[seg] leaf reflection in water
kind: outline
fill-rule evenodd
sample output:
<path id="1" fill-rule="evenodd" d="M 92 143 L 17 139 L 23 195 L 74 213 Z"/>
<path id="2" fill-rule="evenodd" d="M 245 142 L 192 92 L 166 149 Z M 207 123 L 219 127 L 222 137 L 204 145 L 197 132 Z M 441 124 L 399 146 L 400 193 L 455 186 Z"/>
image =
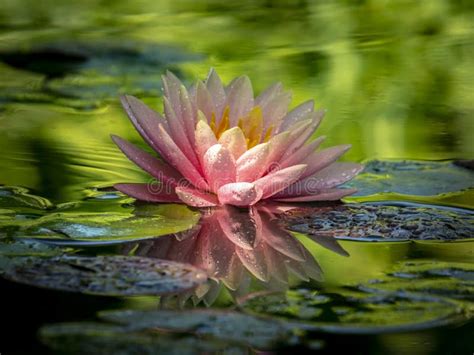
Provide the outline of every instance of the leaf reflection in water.
<path id="1" fill-rule="evenodd" d="M 313 256 L 302 243 L 280 225 L 277 216 L 293 208 L 291 205 L 261 203 L 247 209 L 226 206 L 204 209 L 200 220 L 195 227 L 183 232 L 162 237 L 152 241 L 144 241 L 137 244 L 128 244 L 122 249 L 123 253 L 176 261 L 191 264 L 206 271 L 211 281 L 190 292 L 177 296 L 182 305 L 190 298 L 196 304 L 202 300 L 208 305 L 212 304 L 219 295 L 222 283 L 234 297 L 241 297 L 250 291 L 252 283 L 256 283 L 263 289 L 273 291 L 286 291 L 290 283 L 313 280 L 322 281 L 322 270 Z M 316 243 L 339 254 L 347 256 L 348 254 L 332 236 L 320 239 L 313 239 Z"/>

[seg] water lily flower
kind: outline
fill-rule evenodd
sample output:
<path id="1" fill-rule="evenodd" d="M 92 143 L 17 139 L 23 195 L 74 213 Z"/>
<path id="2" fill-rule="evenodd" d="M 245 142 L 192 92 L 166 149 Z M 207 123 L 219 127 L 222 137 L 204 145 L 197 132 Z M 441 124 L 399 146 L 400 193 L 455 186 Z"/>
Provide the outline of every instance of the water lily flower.
<path id="1" fill-rule="evenodd" d="M 116 189 L 136 199 L 151 202 L 182 202 L 195 207 L 206 207 L 220 205 L 251 206 L 261 200 L 274 200 L 287 202 L 337 200 L 356 191 L 352 189 L 336 188 L 351 179 L 363 169 L 360 164 L 335 162 L 339 157 L 349 149 L 351 145 L 344 145 L 318 150 L 325 137 L 312 138 L 324 115 L 324 111 L 315 111 L 313 100 L 305 102 L 288 112 L 291 95 L 283 89 L 280 83 L 271 86 L 255 98 L 250 80 L 247 76 L 238 77 L 225 87 L 216 72 L 212 68 L 205 82 L 199 81 L 188 91 L 178 78 L 169 72 L 163 77 L 164 95 L 164 117 L 133 96 L 122 96 L 121 101 L 132 123 L 146 142 L 160 157 L 155 157 L 117 136 L 112 136 L 114 141 L 128 158 L 159 181 L 161 185 L 132 183 L 114 185 Z"/>

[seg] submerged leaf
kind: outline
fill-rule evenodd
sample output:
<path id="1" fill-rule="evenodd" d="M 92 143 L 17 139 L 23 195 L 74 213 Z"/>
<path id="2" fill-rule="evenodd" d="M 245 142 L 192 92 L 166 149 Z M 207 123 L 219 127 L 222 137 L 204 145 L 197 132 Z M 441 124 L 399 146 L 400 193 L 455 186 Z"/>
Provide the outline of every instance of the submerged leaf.
<path id="1" fill-rule="evenodd" d="M 7 269 L 3 276 L 11 280 L 33 286 L 98 295 L 119 296 L 144 295 L 157 295 L 174 293 L 191 289 L 206 281 L 207 277 L 205 273 L 190 265 L 169 261 L 138 257 L 111 256 L 84 257 L 80 256 L 63 256 L 46 259 L 36 258 L 27 258 L 20 263 L 16 263 Z"/>
<path id="2" fill-rule="evenodd" d="M 203 309 L 197 309 L 184 311 L 166 310 L 145 311 L 133 310 L 106 311 L 100 313 L 100 317 L 105 320 L 125 325 L 132 330 L 140 330 L 158 328 L 170 331 L 182 331 L 191 332 L 203 336 L 203 335 L 210 336 L 216 339 L 242 343 L 257 347 L 268 347 L 277 342 L 288 338 L 291 334 L 291 328 L 280 322 L 274 320 L 231 311 Z"/>
<path id="3" fill-rule="evenodd" d="M 78 322 L 76 323 L 60 323 L 43 326 L 40 330 L 39 335 L 43 343 L 56 350 L 64 351 L 69 354 L 111 354 L 118 355 L 141 354 L 168 354 L 172 355 L 193 354 L 199 354 L 222 351 L 231 351 L 237 349 L 237 346 L 189 336 L 173 335 L 154 332 L 130 332 L 127 328 L 108 324 L 88 322 Z"/>

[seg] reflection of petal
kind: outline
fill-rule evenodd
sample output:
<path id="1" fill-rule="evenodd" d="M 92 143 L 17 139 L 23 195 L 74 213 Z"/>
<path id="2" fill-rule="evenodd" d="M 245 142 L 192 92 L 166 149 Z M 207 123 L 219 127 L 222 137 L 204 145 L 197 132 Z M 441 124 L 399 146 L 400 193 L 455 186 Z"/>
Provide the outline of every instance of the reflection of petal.
<path id="1" fill-rule="evenodd" d="M 288 283 L 288 273 L 284 261 L 282 261 L 281 255 L 274 249 L 270 247 L 266 247 L 264 250 L 265 257 L 267 262 L 268 268 L 271 272 L 271 276 L 284 283 Z"/>
<path id="2" fill-rule="evenodd" d="M 243 266 L 239 258 L 236 253 L 234 253 L 228 266 L 227 272 L 222 279 L 223 283 L 231 290 L 236 290 L 239 286 L 241 284 L 244 272 Z"/>
<path id="3" fill-rule="evenodd" d="M 257 228 L 255 224 L 255 220 L 251 218 L 247 210 L 243 211 L 231 207 L 227 207 L 217 214 L 217 219 L 225 235 L 236 245 L 245 249 L 253 249 L 254 244 L 255 244 Z"/>
<path id="4" fill-rule="evenodd" d="M 263 249 L 262 244 L 260 244 L 252 250 L 248 250 L 236 247 L 236 252 L 243 265 L 257 278 L 262 281 L 268 281 L 269 277 L 269 270 L 268 270 Z"/>
<path id="5" fill-rule="evenodd" d="M 267 243 L 276 250 L 285 255 L 295 260 L 301 261 L 305 260 L 301 250 L 300 244 L 298 240 L 290 234 L 278 226 L 277 223 L 271 221 L 265 218 L 262 218 L 262 225 L 263 227 L 262 234 L 265 241 Z"/>
<path id="6" fill-rule="evenodd" d="M 306 236 L 315 242 L 319 244 L 325 248 L 330 250 L 340 255 L 345 256 L 349 256 L 349 253 L 344 249 L 342 247 L 336 239 L 332 236 L 320 236 L 312 234 L 306 234 Z"/>

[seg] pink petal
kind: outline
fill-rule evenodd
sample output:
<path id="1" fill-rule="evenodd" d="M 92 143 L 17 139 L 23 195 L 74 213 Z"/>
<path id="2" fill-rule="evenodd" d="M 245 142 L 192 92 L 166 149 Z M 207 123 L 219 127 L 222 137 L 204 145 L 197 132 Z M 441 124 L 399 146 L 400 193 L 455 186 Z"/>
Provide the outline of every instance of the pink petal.
<path id="1" fill-rule="evenodd" d="M 299 202 L 322 201 L 329 201 L 338 200 L 344 197 L 352 194 L 356 192 L 356 189 L 329 189 L 325 190 L 321 190 L 317 193 L 310 195 L 305 195 L 294 197 L 277 197 L 274 199 L 278 201 L 289 202 Z"/>
<path id="2" fill-rule="evenodd" d="M 270 86 L 263 91 L 260 95 L 255 98 L 255 106 L 259 106 L 261 107 L 266 105 L 278 94 L 282 92 L 282 84 L 279 82 Z"/>
<path id="3" fill-rule="evenodd" d="M 157 112 L 152 110 L 142 102 L 133 96 L 124 95 L 120 97 L 121 103 L 134 126 L 147 143 L 156 151 L 160 153 L 158 146 L 159 137 L 158 136 L 158 124 L 166 122 Z"/>
<path id="4" fill-rule="evenodd" d="M 196 169 L 196 167 L 192 164 L 175 143 L 164 129 L 162 126 L 158 126 L 160 152 L 164 158 L 169 162 L 191 183 L 198 188 L 207 190 L 209 188 L 207 184 L 201 175 Z"/>
<path id="5" fill-rule="evenodd" d="M 205 85 L 200 81 L 197 83 L 195 101 L 197 110 L 202 111 L 208 122 L 210 122 L 212 115 L 215 110 L 213 99 L 211 95 Z"/>
<path id="6" fill-rule="evenodd" d="M 222 186 L 218 191 L 218 197 L 221 204 L 228 204 L 236 206 L 250 206 L 254 204 L 260 200 L 262 195 L 262 191 L 260 189 L 256 188 L 254 184 L 246 182 L 239 182 L 237 183 L 232 183 Z"/>
<path id="7" fill-rule="evenodd" d="M 225 131 L 224 131 L 220 137 L 218 142 L 224 146 L 230 151 L 236 161 L 242 154 L 244 154 L 247 150 L 247 145 L 245 137 L 242 131 L 239 127 L 234 127 Z"/>
<path id="8" fill-rule="evenodd" d="M 258 96 L 255 100 L 255 105 L 261 107 L 263 115 L 264 121 L 264 129 L 268 129 L 270 125 L 273 125 L 273 132 L 275 132 L 279 125 L 281 120 L 287 112 L 288 106 L 291 100 L 291 94 L 282 90 L 282 83 L 276 83 L 268 88 Z"/>
<path id="9" fill-rule="evenodd" d="M 261 143 L 250 149 L 243 154 L 238 159 L 236 163 L 237 167 L 237 181 L 244 182 L 251 182 L 259 178 L 266 170 L 268 166 L 268 158 L 270 153 L 270 149 L 269 143 Z"/>
<path id="10" fill-rule="evenodd" d="M 292 136 L 296 136 L 294 140 L 288 148 L 287 152 L 284 154 L 283 159 L 291 155 L 296 151 L 311 137 L 318 127 L 322 120 L 325 114 L 325 111 L 321 110 L 319 111 L 313 112 L 310 114 L 311 118 L 311 122 L 308 128 L 304 129 L 302 133 L 297 135 L 295 134 Z M 304 121 L 299 121 L 303 124 Z M 293 133 L 297 132 L 292 132 Z"/>
<path id="11" fill-rule="evenodd" d="M 277 170 L 255 181 L 254 183 L 256 187 L 262 190 L 262 198 L 264 199 L 269 197 L 275 194 L 284 189 L 298 180 L 302 175 L 307 167 L 304 163 L 299 165 L 295 165 L 281 170 Z"/>
<path id="12" fill-rule="evenodd" d="M 351 145 L 341 145 L 332 147 L 319 151 L 314 152 L 309 156 L 302 161 L 307 164 L 308 168 L 302 176 L 302 178 L 310 176 L 323 169 L 330 165 L 342 156 L 346 152 L 351 148 Z"/>
<path id="13" fill-rule="evenodd" d="M 291 140 L 290 132 L 286 131 L 276 135 L 272 137 L 269 141 L 270 148 L 269 149 L 270 151 L 267 164 L 269 171 L 280 168 L 279 161 L 285 152 Z"/>
<path id="14" fill-rule="evenodd" d="M 214 106 L 214 111 L 217 119 L 219 120 L 222 115 L 226 98 L 226 96 L 222 82 L 220 78 L 212 67 L 206 80 L 206 86 L 212 98 Z"/>
<path id="15" fill-rule="evenodd" d="M 166 96 L 169 100 L 177 117 L 182 120 L 181 104 L 180 97 L 180 87 L 182 86 L 182 82 L 171 72 L 167 71 L 165 75 L 162 78 L 164 92 L 164 96 Z"/>
<path id="16" fill-rule="evenodd" d="M 199 163 L 185 130 L 184 123 L 181 119 L 177 117 L 170 102 L 169 101 L 166 96 L 163 98 L 165 114 L 167 119 L 169 130 L 170 135 L 173 140 L 190 161 L 192 162 L 195 167 L 199 167 Z"/>
<path id="17" fill-rule="evenodd" d="M 308 156 L 316 150 L 325 139 L 325 136 L 322 136 L 309 143 L 304 145 L 301 147 L 291 155 L 289 156 L 280 163 L 280 168 L 285 168 L 292 165 L 298 164 L 305 160 Z"/>
<path id="18" fill-rule="evenodd" d="M 133 162 L 158 180 L 170 185 L 174 187 L 183 177 L 180 173 L 166 163 L 160 160 L 148 153 L 140 149 L 131 143 L 117 136 L 111 135 L 112 139 L 125 155 Z"/>
<path id="19" fill-rule="evenodd" d="M 181 202 L 177 195 L 173 192 L 167 191 L 166 187 L 162 185 L 160 186 L 146 184 L 134 183 L 129 183 L 125 184 L 115 184 L 114 188 L 121 192 L 134 198 L 138 200 L 150 202 L 170 202 L 172 203 Z"/>
<path id="20" fill-rule="evenodd" d="M 350 180 L 363 170 L 364 166 L 360 164 L 354 163 L 343 162 L 341 163 L 334 163 L 322 170 L 307 178 L 303 181 L 311 181 L 311 185 L 315 188 L 319 189 L 323 189 L 332 188 L 336 186 L 340 185 Z"/>
<path id="21" fill-rule="evenodd" d="M 314 100 L 310 100 L 303 103 L 296 107 L 285 116 L 279 128 L 279 132 L 286 130 L 294 124 L 303 119 L 307 118 L 309 113 L 313 112 L 314 108 Z"/>
<path id="22" fill-rule="evenodd" d="M 190 187 L 182 186 L 177 186 L 175 191 L 180 200 L 186 204 L 190 206 L 197 207 L 210 207 L 218 205 L 218 201 L 216 195 L 212 194 Z"/>
<path id="23" fill-rule="evenodd" d="M 347 163 L 334 163 L 322 170 L 311 176 L 309 176 L 291 185 L 287 188 L 276 195 L 275 197 L 292 197 L 304 195 L 309 195 L 319 193 L 320 190 L 329 189 L 342 184 L 350 180 L 365 168 L 363 165 L 355 163 Z"/>
<path id="24" fill-rule="evenodd" d="M 218 143 L 215 135 L 204 117 L 202 112 L 198 111 L 198 115 L 200 118 L 196 125 L 195 136 L 195 148 L 199 157 L 201 161 L 201 165 L 203 165 L 203 160 L 204 155 L 209 148 L 214 145 Z"/>
<path id="25" fill-rule="evenodd" d="M 253 89 L 250 80 L 247 76 L 241 76 L 235 80 L 228 86 L 228 90 L 226 102 L 225 106 L 229 106 L 229 118 L 231 127 L 236 126 L 239 118 L 243 117 L 252 109 L 253 105 Z"/>
<path id="26" fill-rule="evenodd" d="M 181 85 L 180 90 L 181 116 L 184 122 L 184 127 L 189 140 L 193 145 L 194 143 L 195 136 L 194 132 L 197 119 L 197 115 L 193 107 L 187 91 L 185 86 Z"/>
<path id="27" fill-rule="evenodd" d="M 226 237 L 234 244 L 244 249 L 253 249 L 256 241 L 258 228 L 255 220 L 251 218 L 248 210 L 242 210 L 228 206 L 223 208 L 218 215 L 218 221 Z"/>
<path id="28" fill-rule="evenodd" d="M 211 190 L 215 192 L 223 185 L 235 182 L 236 176 L 236 170 L 235 161 L 229 150 L 228 150 L 220 144 L 215 144 L 208 149 L 204 155 L 203 160 L 203 165 L 204 173 Z"/>

